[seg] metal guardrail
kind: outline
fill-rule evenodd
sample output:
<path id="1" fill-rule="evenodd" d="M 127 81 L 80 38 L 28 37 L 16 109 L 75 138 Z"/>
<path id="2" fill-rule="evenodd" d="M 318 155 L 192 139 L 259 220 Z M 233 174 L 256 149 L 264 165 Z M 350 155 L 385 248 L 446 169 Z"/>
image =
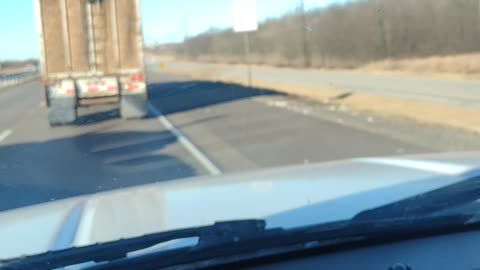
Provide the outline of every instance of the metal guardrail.
<path id="1" fill-rule="evenodd" d="M 24 72 L 15 74 L 1 75 L 0 73 L 0 89 L 6 87 L 16 85 L 36 76 L 38 76 L 38 71 L 27 71 L 29 72 Z"/>

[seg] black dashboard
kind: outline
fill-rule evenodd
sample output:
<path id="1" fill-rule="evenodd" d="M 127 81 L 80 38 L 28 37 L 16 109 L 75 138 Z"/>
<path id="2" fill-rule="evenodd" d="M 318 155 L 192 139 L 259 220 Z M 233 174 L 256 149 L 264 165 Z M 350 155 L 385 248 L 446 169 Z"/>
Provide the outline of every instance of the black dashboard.
<path id="1" fill-rule="evenodd" d="M 409 269 L 413 270 L 424 269 L 480 269 L 480 232 L 466 232 L 447 235 L 405 241 L 342 251 L 334 253 L 330 253 L 305 257 L 244 268 L 243 269 L 261 270 L 278 269 L 276 270 L 291 269 L 307 270 L 332 269 L 338 270 L 345 269 L 361 269 L 398 270 Z"/>

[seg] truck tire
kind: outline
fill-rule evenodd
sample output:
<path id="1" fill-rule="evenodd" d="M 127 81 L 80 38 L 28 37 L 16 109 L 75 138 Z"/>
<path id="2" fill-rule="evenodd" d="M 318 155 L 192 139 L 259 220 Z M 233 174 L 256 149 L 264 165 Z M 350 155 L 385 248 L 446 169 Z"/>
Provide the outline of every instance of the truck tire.
<path id="1" fill-rule="evenodd" d="M 147 103 L 147 95 L 145 91 L 140 93 L 130 93 L 121 95 L 120 108 L 120 114 L 122 118 L 127 119 L 142 118 L 146 116 L 148 112 Z"/>
<path id="2" fill-rule="evenodd" d="M 54 99 L 48 99 L 48 107 L 47 111 L 48 115 L 48 119 L 50 126 L 56 126 L 69 124 L 74 122 L 77 118 L 77 113 L 76 98 L 56 98 Z"/>

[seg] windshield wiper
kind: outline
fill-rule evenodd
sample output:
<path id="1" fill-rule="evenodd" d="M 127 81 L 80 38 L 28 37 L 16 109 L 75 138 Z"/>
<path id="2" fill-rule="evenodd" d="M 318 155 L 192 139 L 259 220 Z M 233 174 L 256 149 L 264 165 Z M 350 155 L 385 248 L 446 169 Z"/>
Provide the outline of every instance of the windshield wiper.
<path id="1" fill-rule="evenodd" d="M 474 202 L 480 198 L 480 176 L 476 176 L 432 191 L 417 195 L 389 204 L 375 208 L 360 212 L 353 218 L 356 220 L 370 220 L 420 217 L 434 214 L 438 212 L 454 208 L 463 205 Z"/>
<path id="2" fill-rule="evenodd" d="M 278 229 L 266 230 L 264 234 L 248 240 L 196 249 L 174 250 L 170 252 L 158 252 L 132 258 L 127 258 L 110 262 L 108 264 L 92 266 L 91 270 L 130 269 L 158 269 L 175 266 L 186 266 L 186 269 L 196 269 L 205 266 L 216 266 L 272 256 L 281 257 L 287 254 L 307 252 L 311 251 L 322 252 L 360 247 L 438 235 L 476 230 L 480 230 L 480 224 L 476 221 L 471 223 L 472 215 L 431 217 L 422 219 L 397 219 L 393 220 L 361 221 L 346 220 L 286 230 Z"/>
<path id="3" fill-rule="evenodd" d="M 280 228 L 265 229 L 266 223 L 262 220 L 249 220 L 218 222 L 213 225 L 158 233 L 134 238 L 57 251 L 53 251 L 37 255 L 0 262 L 0 269 L 48 269 L 64 267 L 93 261 L 98 262 L 108 261 L 110 263 L 96 265 L 91 268 L 98 269 L 139 269 L 146 266 L 152 269 L 211 260 L 224 261 L 233 256 L 237 260 L 241 260 L 243 254 L 249 254 L 250 258 L 272 255 L 315 248 L 328 248 L 335 246 L 371 245 L 379 241 L 388 242 L 455 232 L 460 232 L 480 229 L 480 225 L 473 215 L 458 215 L 422 218 L 410 218 L 386 220 L 370 220 L 366 221 L 346 220 L 285 230 Z M 140 250 L 169 241 L 181 239 L 191 237 L 199 237 L 199 243 L 191 247 L 147 253 L 136 257 L 126 257 L 128 253 Z"/>
<path id="4" fill-rule="evenodd" d="M 58 268 L 92 261 L 97 262 L 117 260 L 126 257 L 128 253 L 141 250 L 163 243 L 174 240 L 195 237 L 199 238 L 198 243 L 194 248 L 203 248 L 228 243 L 234 243 L 262 236 L 266 233 L 265 227 L 266 223 L 262 220 L 240 220 L 236 221 L 217 222 L 213 225 L 207 226 L 189 228 L 151 234 L 138 237 L 97 244 L 81 247 L 73 247 L 69 249 L 48 252 L 16 259 L 0 261 L 0 269 L 23 269 L 27 267 L 30 269 L 47 269 Z M 269 230 L 270 233 L 276 230 Z"/>

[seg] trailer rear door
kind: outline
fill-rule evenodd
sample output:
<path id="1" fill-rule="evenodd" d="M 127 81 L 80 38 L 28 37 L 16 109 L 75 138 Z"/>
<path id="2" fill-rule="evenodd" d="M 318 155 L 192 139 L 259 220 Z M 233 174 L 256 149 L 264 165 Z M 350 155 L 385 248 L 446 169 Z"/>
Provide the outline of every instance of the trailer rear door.
<path id="1" fill-rule="evenodd" d="M 80 77 L 94 75 L 116 75 L 143 72 L 142 40 L 140 19 L 139 0 L 39 0 L 41 27 L 41 46 L 43 50 L 43 64 L 44 74 L 49 77 L 56 76 Z"/>

